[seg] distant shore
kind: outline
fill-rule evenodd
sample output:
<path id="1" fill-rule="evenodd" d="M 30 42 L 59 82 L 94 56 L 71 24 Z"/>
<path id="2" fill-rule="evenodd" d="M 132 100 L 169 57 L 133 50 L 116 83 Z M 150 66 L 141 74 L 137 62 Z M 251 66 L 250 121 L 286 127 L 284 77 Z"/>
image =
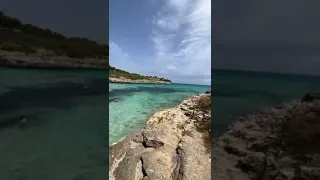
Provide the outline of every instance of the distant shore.
<path id="1" fill-rule="evenodd" d="M 155 80 L 144 79 L 140 79 L 134 80 L 122 77 L 119 78 L 109 77 L 109 83 L 117 83 L 134 84 L 171 84 L 171 82 Z"/>
<path id="2" fill-rule="evenodd" d="M 46 54 L 46 55 L 39 53 L 27 54 L 23 52 L 12 52 L 0 50 L 0 67 L 27 68 L 37 68 L 60 69 L 91 69 L 108 70 L 108 58 L 103 59 L 99 58 L 74 58 L 66 56 L 59 56 L 52 54 Z"/>

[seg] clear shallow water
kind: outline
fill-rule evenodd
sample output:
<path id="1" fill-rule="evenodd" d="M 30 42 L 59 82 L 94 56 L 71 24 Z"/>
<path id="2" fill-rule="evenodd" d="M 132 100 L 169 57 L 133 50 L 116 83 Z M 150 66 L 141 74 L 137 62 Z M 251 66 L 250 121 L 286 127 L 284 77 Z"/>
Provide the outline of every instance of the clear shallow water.
<path id="1" fill-rule="evenodd" d="M 320 77 L 314 76 L 292 75 L 287 75 L 264 73 L 237 71 L 232 71 L 216 70 L 212 72 L 212 115 L 213 125 L 212 130 L 217 135 L 223 132 L 232 121 L 238 116 L 246 114 L 258 109 L 301 98 L 308 92 L 320 92 Z"/>
<path id="2" fill-rule="evenodd" d="M 108 118 L 106 109 L 108 101 L 107 86 L 108 88 L 108 72 L 104 71 L 56 70 L 0 69 L 0 171 L 1 179 L 8 180 L 28 179 L 36 180 L 40 179 L 53 180 L 108 179 L 108 149 L 107 136 Z M 21 128 L 18 124 L 9 124 L 5 125 L 3 122 L 9 119 L 15 120 L 22 115 L 26 116 L 28 120 L 28 124 L 25 128 Z"/>
<path id="3" fill-rule="evenodd" d="M 148 118 L 156 112 L 163 109 L 173 107 L 177 105 L 184 99 L 188 97 L 196 94 L 203 93 L 208 90 L 210 90 L 210 86 L 193 85 L 177 84 L 163 85 L 141 84 L 118 84 L 110 83 L 109 86 L 109 145 L 118 142 L 120 139 L 129 134 L 137 131 L 141 129 L 145 123 Z M 120 100 L 115 101 L 116 97 Z"/>

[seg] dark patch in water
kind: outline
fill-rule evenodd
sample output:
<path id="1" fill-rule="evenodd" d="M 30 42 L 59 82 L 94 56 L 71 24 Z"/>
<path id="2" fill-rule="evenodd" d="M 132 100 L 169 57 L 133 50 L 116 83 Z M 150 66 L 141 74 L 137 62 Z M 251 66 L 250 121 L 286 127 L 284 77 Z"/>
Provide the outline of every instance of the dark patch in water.
<path id="1" fill-rule="evenodd" d="M 23 115 L 15 115 L 17 114 L 9 116 L 8 117 L 4 117 L 0 118 L 0 128 L 4 128 L 10 126 L 16 125 L 17 124 L 21 124 Z M 23 116 L 27 119 L 26 126 L 28 128 L 34 126 L 38 126 L 43 124 L 45 120 L 39 117 L 38 115 L 34 114 L 27 114 Z"/>
<path id="2" fill-rule="evenodd" d="M 74 101 L 70 101 L 73 99 L 79 97 L 85 97 L 106 95 L 108 91 L 108 85 L 105 79 L 91 79 L 87 82 L 80 83 L 68 82 L 63 82 L 51 84 L 34 86 L 26 87 L 10 87 L 11 91 L 5 93 L 0 95 L 0 112 L 1 116 L 10 114 L 14 114 L 17 116 L 22 116 L 16 113 L 20 110 L 25 109 L 30 109 L 39 107 L 44 108 L 54 108 L 65 109 L 72 108 L 78 104 Z M 0 116 L 0 123 L 9 120 L 7 119 L 2 119 Z"/>

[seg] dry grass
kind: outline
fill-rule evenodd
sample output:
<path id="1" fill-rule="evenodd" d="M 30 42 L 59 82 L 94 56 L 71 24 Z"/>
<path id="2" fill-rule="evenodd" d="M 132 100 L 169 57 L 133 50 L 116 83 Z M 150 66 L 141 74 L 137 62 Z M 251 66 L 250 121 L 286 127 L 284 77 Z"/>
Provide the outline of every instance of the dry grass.
<path id="1" fill-rule="evenodd" d="M 210 112 L 210 116 L 204 116 L 201 118 L 197 118 L 195 124 L 197 131 L 201 132 L 203 135 L 203 140 L 209 154 L 211 151 L 211 110 L 211 96 L 203 96 L 199 98 L 198 102 L 196 102 L 196 104 L 195 108 L 198 110 L 203 112 L 207 114 Z"/>
<path id="2" fill-rule="evenodd" d="M 209 96 L 203 96 L 201 97 L 200 97 L 198 101 L 197 100 L 195 108 L 199 110 L 199 111 L 206 112 L 206 113 L 211 110 L 211 97 Z"/>

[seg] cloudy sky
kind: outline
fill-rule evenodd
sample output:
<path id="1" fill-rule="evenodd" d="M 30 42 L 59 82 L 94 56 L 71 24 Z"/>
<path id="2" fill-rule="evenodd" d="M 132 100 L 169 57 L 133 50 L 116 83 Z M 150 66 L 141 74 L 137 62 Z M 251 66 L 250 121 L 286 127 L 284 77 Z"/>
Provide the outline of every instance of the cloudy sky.
<path id="1" fill-rule="evenodd" d="M 34 24 L 43 28 L 48 28 L 68 36 L 76 36 L 89 38 L 103 44 L 108 44 L 108 0 L 96 0 L 92 1 L 84 0 L 1 0 L 0 10 L 11 16 L 18 18 L 24 23 Z"/>
<path id="2" fill-rule="evenodd" d="M 133 1 L 125 0 L 110 0 L 109 32 L 110 58 L 110 64 L 118 68 L 147 75 L 154 75 L 168 78 L 176 82 L 198 84 L 210 84 L 211 78 L 211 0 L 137 0 Z"/>
<path id="3" fill-rule="evenodd" d="M 213 50 L 212 54 L 213 58 L 212 64 L 213 68 L 226 69 L 256 70 L 286 73 L 305 74 L 316 74 L 320 75 L 320 25 L 319 21 L 320 13 L 319 9 L 320 5 L 320 1 L 314 0 L 303 1 L 299 0 L 223 0 L 213 1 L 212 10 L 212 25 L 213 33 L 212 42 Z"/>

